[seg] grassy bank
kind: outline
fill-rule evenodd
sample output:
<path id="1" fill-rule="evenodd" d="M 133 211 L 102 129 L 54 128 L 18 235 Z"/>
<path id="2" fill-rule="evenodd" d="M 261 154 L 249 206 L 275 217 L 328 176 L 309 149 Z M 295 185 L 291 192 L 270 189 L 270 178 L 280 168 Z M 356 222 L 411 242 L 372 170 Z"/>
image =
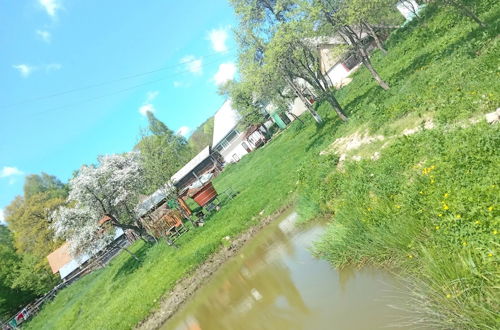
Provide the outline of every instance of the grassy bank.
<path id="1" fill-rule="evenodd" d="M 498 71 L 499 59 L 498 21 L 500 5 L 478 0 L 482 15 L 490 25 L 485 31 L 449 10 L 437 12 L 431 7 L 424 19 L 393 35 L 389 42 L 390 50 L 386 57 L 377 56 L 375 62 L 392 85 L 392 90 L 386 93 L 369 85 L 367 71 L 358 72 L 353 83 L 341 91 L 344 102 L 349 101 L 354 120 L 337 131 L 337 137 L 367 130 L 373 136 L 385 136 L 384 140 L 373 142 L 349 152 L 341 171 L 323 161 L 318 161 L 301 170 L 304 210 L 320 210 L 334 215 L 326 235 L 316 246 L 316 252 L 336 266 L 373 264 L 394 267 L 413 280 L 415 299 L 409 307 L 421 313 L 421 322 L 436 327 L 459 329 L 495 329 L 498 325 L 498 286 L 500 282 L 498 246 L 500 183 L 500 129 L 483 123 L 472 125 L 466 118 L 474 117 L 477 113 L 494 111 L 499 105 Z M 407 137 L 387 138 L 431 119 L 435 127 Z M 375 161 L 369 158 L 377 150 L 381 157 Z M 329 162 L 338 163 L 338 156 L 329 156 Z M 349 160 L 350 155 L 364 158 L 360 161 Z"/>
<path id="2" fill-rule="evenodd" d="M 100 328 L 123 329 L 133 327 L 158 306 L 159 299 L 173 287 L 176 281 L 190 273 L 220 247 L 225 236 L 233 237 L 299 196 L 300 211 L 304 217 L 311 217 L 319 211 L 335 214 L 327 234 L 317 247 L 319 253 L 336 265 L 373 263 L 397 265 L 406 275 L 413 276 L 422 284 L 417 297 L 429 303 L 428 319 L 453 328 L 491 326 L 496 309 L 493 287 L 498 286 L 498 260 L 496 232 L 498 228 L 498 155 L 499 129 L 482 123 L 466 129 L 451 129 L 447 126 L 475 115 L 492 111 L 500 104 L 498 61 L 499 46 L 497 21 L 500 13 L 500 6 L 486 0 L 477 2 L 480 15 L 490 26 L 484 30 L 451 11 L 429 12 L 427 16 L 392 35 L 388 43 L 389 55 L 374 54 L 374 64 L 392 88 L 386 93 L 376 85 L 363 68 L 355 74 L 353 82 L 338 92 L 339 99 L 352 119 L 346 124 L 339 123 L 325 104 L 318 109 L 326 118 L 324 127 L 316 127 L 307 116 L 305 126 L 297 122 L 267 145 L 227 168 L 214 184 L 219 191 L 231 186 L 240 194 L 211 218 L 204 227 L 189 232 L 178 241 L 179 249 L 173 249 L 162 242 L 151 247 L 138 242 L 132 248 L 140 257 L 139 263 L 123 253 L 107 267 L 83 278 L 61 292 L 27 327 L 35 329 L 93 329 Z M 407 137 L 390 139 L 386 147 L 366 145 L 349 153 L 366 156 L 376 151 L 382 152 L 379 160 L 346 161 L 342 171 L 337 170 L 338 154 L 319 156 L 337 138 L 360 132 L 389 136 L 419 125 L 425 118 L 433 118 L 436 128 Z"/>

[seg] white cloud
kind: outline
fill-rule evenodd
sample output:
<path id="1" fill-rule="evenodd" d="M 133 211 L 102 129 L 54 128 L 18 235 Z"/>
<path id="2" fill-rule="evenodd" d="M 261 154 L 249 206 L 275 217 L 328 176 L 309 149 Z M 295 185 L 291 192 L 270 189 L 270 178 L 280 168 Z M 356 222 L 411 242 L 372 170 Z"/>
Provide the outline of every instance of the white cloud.
<path id="1" fill-rule="evenodd" d="M 156 110 L 153 104 L 152 103 L 157 96 L 159 95 L 159 91 L 148 91 L 146 95 L 146 99 L 143 104 L 143 105 L 139 107 L 139 110 L 138 110 L 141 115 L 146 116 L 148 112 L 154 113 Z"/>
<path id="2" fill-rule="evenodd" d="M 17 168 L 15 167 L 4 166 L 0 171 L 0 178 L 4 178 L 12 176 L 21 175 L 23 174 L 23 172 Z"/>
<path id="3" fill-rule="evenodd" d="M 174 80 L 173 85 L 175 88 L 188 87 L 188 84 L 185 83 L 181 81 L 175 81 Z"/>
<path id="4" fill-rule="evenodd" d="M 45 66 L 45 69 L 47 72 L 56 71 L 60 70 L 62 67 L 62 65 L 58 63 L 50 63 Z"/>
<path id="5" fill-rule="evenodd" d="M 49 43 L 50 43 L 51 39 L 51 33 L 49 31 L 43 30 L 36 30 L 36 33 L 44 42 Z"/>
<path id="6" fill-rule="evenodd" d="M 185 64 L 186 67 L 189 72 L 196 74 L 201 74 L 202 72 L 202 59 L 200 58 L 196 58 L 196 57 L 192 55 L 187 55 L 189 56 L 186 56 L 181 59 L 181 63 Z"/>
<path id="7" fill-rule="evenodd" d="M 20 72 L 21 76 L 26 77 L 28 77 L 35 69 L 36 68 L 27 64 L 19 64 L 17 65 L 13 65 L 12 67 Z"/>
<path id="8" fill-rule="evenodd" d="M 187 126 L 182 126 L 177 130 L 176 134 L 182 136 L 186 137 L 186 135 L 192 130 Z"/>
<path id="9" fill-rule="evenodd" d="M 145 104 L 140 107 L 139 108 L 139 113 L 144 116 L 146 116 L 148 112 L 154 113 L 156 110 L 153 104 Z"/>
<path id="10" fill-rule="evenodd" d="M 62 8 L 58 0 L 38 0 L 39 4 L 42 6 L 49 16 L 54 17 L 56 16 L 56 11 Z"/>
<path id="11" fill-rule="evenodd" d="M 2 224 L 6 224 L 5 219 L 5 217 L 3 209 L 0 209 L 0 225 Z"/>
<path id="12" fill-rule="evenodd" d="M 226 63 L 224 63 L 220 64 L 218 70 L 214 76 L 213 79 L 216 85 L 220 86 L 229 81 L 233 79 L 236 72 L 236 67 L 234 63 L 230 62 Z"/>
<path id="13" fill-rule="evenodd" d="M 227 48 L 226 41 L 228 38 L 228 34 L 226 29 L 214 29 L 209 32 L 209 36 L 208 37 L 211 42 L 212 46 L 213 49 L 217 52 L 223 52 L 227 51 Z"/>

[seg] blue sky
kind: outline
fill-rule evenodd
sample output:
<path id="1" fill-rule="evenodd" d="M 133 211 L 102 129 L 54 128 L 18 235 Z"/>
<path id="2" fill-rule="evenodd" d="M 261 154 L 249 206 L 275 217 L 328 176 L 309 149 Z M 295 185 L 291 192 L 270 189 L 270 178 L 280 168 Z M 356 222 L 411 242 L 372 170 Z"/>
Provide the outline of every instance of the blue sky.
<path id="1" fill-rule="evenodd" d="M 227 0 L 193 1 L 149 0 L 145 1 L 133 0 L 108 1 L 86 0 L 0 0 L 0 143 L 0 222 L 2 218 L 1 210 L 17 195 L 22 193 L 23 178 L 25 174 L 47 172 L 66 182 L 81 165 L 95 162 L 97 155 L 129 151 L 138 140 L 140 129 L 146 126 L 145 111 L 152 111 L 172 129 L 188 136 L 190 132 L 215 112 L 225 100 L 217 94 L 217 85 L 235 76 L 235 44 L 231 29 L 237 23 Z"/>

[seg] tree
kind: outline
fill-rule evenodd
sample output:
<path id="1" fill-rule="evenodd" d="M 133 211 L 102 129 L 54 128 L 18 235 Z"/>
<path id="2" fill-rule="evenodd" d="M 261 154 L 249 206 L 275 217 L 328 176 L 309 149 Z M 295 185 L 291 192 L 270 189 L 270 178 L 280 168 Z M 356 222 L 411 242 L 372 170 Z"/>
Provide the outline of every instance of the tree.
<path id="1" fill-rule="evenodd" d="M 328 76 L 321 72 L 319 53 L 314 50 L 314 45 L 308 41 L 310 36 L 306 20 L 301 20 L 291 21 L 281 24 L 273 38 L 269 44 L 265 59 L 268 64 L 278 69 L 281 73 L 288 85 L 293 89 L 306 105 L 312 106 L 311 102 L 304 94 L 302 90 L 312 89 L 317 100 L 325 100 L 330 104 L 341 120 L 346 121 L 347 117 L 331 90 L 332 84 Z M 318 115 L 310 110 L 313 116 Z"/>
<path id="2" fill-rule="evenodd" d="M 321 117 L 314 109 L 308 93 L 309 88 L 313 88 L 317 96 L 321 97 L 329 102 L 342 120 L 347 119 L 340 105 L 331 92 L 327 79 L 318 68 L 318 56 L 304 43 L 299 39 L 305 36 L 292 27 L 300 23 L 304 17 L 298 8 L 304 4 L 291 1 L 239 0 L 233 0 L 232 3 L 239 18 L 238 34 L 240 42 L 240 70 L 248 73 L 243 76 L 242 82 L 253 81 L 247 86 L 256 86 L 257 93 L 251 95 L 266 98 L 274 105 L 274 101 L 282 101 L 287 99 L 285 95 L 291 92 L 300 98 L 316 121 L 321 123 Z M 282 31 L 286 29 L 294 33 L 291 37 Z M 258 77 L 257 83 L 250 77 Z M 278 86 L 278 90 L 272 86 Z"/>
<path id="3" fill-rule="evenodd" d="M 387 82 L 384 81 L 378 72 L 373 66 L 371 60 L 367 51 L 363 36 L 365 32 L 363 28 L 365 26 L 364 22 L 365 16 L 357 14 L 358 5 L 351 9 L 351 1 L 315 0 L 314 6 L 318 8 L 322 14 L 325 23 L 330 26 L 330 34 L 338 34 L 344 39 L 347 44 L 351 45 L 355 53 L 360 57 L 363 64 L 368 70 L 374 79 L 384 90 L 388 90 L 390 88 Z"/>
<path id="4" fill-rule="evenodd" d="M 32 297 L 40 295 L 52 288 L 59 279 L 53 275 L 45 257 L 62 243 L 58 240 L 54 240 L 54 233 L 50 226 L 50 213 L 65 202 L 67 192 L 64 186 L 56 177 L 43 173 L 39 175 L 27 175 L 24 187 L 24 196 L 17 196 L 5 209 L 5 218 L 12 232 L 12 245 L 15 250 L 16 259 L 9 267 L 10 280 L 9 285 L 12 290 L 29 293 Z"/>
<path id="5" fill-rule="evenodd" d="M 52 215 L 54 221 L 53 228 L 57 237 L 66 239 L 70 244 L 70 249 L 73 254 L 77 255 L 83 252 L 94 252 L 99 250 L 113 239 L 114 229 L 104 230 L 99 226 L 98 221 L 105 216 L 109 218 L 109 222 L 113 228 L 131 229 L 142 235 L 146 233 L 138 223 L 134 209 L 139 201 L 139 193 L 143 187 L 143 169 L 140 163 L 138 152 L 131 152 L 119 155 L 99 156 L 97 165 L 83 165 L 69 183 L 69 193 L 66 206 L 59 207 Z"/>
<path id="6" fill-rule="evenodd" d="M 188 144 L 194 154 L 196 154 L 203 150 L 206 146 L 211 145 L 212 141 L 214 121 L 214 117 L 211 117 L 205 121 L 205 122 L 195 129 L 191 135 L 188 140 Z"/>
<path id="7" fill-rule="evenodd" d="M 149 195 L 170 181 L 171 176 L 185 164 L 192 157 L 192 151 L 187 143 L 186 139 L 181 136 L 177 135 L 162 122 L 155 117 L 150 111 L 147 114 L 149 122 L 148 130 L 142 137 L 135 147 L 140 153 L 140 161 L 144 171 L 144 178 L 146 183 L 142 192 Z"/>
<path id="8" fill-rule="evenodd" d="M 475 22 L 483 28 L 487 27 L 487 26 L 478 16 L 467 4 L 468 1 L 460 0 L 437 0 L 436 2 L 440 5 L 449 6 L 453 7 L 457 10 L 463 15 L 467 17 Z"/>
<path id="9" fill-rule="evenodd" d="M 0 318 L 8 317 L 18 309 L 22 305 L 32 300 L 35 296 L 32 292 L 12 287 L 12 281 L 16 278 L 15 269 L 20 262 L 20 257 L 16 254 L 13 243 L 11 232 L 6 226 L 0 225 Z"/>
<path id="10" fill-rule="evenodd" d="M 59 193 L 63 192 L 65 187 L 63 183 L 58 179 L 56 177 L 43 172 L 39 175 L 33 174 L 26 176 L 24 186 L 24 197 L 27 199 L 36 194 L 48 191 L 53 191 Z"/>
<path id="11" fill-rule="evenodd" d="M 54 233 L 50 226 L 50 216 L 51 212 L 61 205 L 65 204 L 66 191 L 61 189 L 55 189 L 37 193 L 26 199 L 19 196 L 6 208 L 6 220 L 13 232 L 14 236 L 14 245 L 19 254 L 28 254 L 36 256 L 43 261 L 47 255 L 60 245 L 60 241 L 54 240 Z"/>

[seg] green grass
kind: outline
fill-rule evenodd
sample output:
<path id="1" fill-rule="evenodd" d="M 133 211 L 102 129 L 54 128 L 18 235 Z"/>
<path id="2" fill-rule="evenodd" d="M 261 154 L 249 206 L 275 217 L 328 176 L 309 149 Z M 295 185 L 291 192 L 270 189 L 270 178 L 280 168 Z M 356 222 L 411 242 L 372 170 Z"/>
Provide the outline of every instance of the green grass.
<path id="1" fill-rule="evenodd" d="M 449 328 L 492 328 L 497 309 L 494 287 L 498 287 L 498 241 L 493 233 L 498 230 L 499 140 L 498 128 L 484 125 L 447 132 L 443 126 L 479 114 L 492 111 L 500 104 L 498 20 L 500 8 L 496 1 L 478 0 L 477 11 L 490 26 L 484 30 L 448 9 L 437 12 L 431 6 L 422 20 L 414 22 L 393 34 L 388 42 L 389 55 L 375 53 L 373 64 L 392 87 L 387 93 L 376 85 L 364 68 L 357 72 L 352 83 L 336 93 L 351 118 L 347 124 L 340 123 L 325 103 L 318 108 L 327 123 L 317 128 L 308 116 L 304 126 L 297 122 L 267 145 L 227 168 L 215 181 L 215 187 L 220 191 L 230 187 L 239 192 L 236 198 L 225 206 L 200 228 L 192 230 L 178 241 L 179 249 L 174 249 L 161 242 L 152 246 L 136 243 L 132 248 L 140 257 L 139 263 L 123 252 L 108 266 L 85 277 L 62 291 L 26 327 L 36 329 L 123 329 L 133 327 L 158 306 L 159 300 L 181 278 L 187 275 L 222 246 L 222 237 L 235 236 L 288 203 L 296 201 L 303 219 L 315 217 L 319 212 L 334 214 L 331 227 L 317 247 L 317 252 L 338 266 L 368 263 L 397 266 L 404 275 L 414 279 L 419 285 L 415 292 L 421 306 L 430 306 L 424 312 L 427 321 Z M 343 171 L 336 171 L 337 155 L 318 156 L 336 138 L 367 128 L 372 133 L 393 135 L 429 116 L 433 117 L 439 127 L 407 138 L 394 139 L 394 143 L 383 150 L 379 161 L 347 162 Z M 366 146 L 365 154 L 373 152 L 374 146 Z"/>
<path id="2" fill-rule="evenodd" d="M 203 227 L 191 230 L 177 241 L 178 249 L 170 248 L 164 241 L 149 247 L 140 241 L 130 248 L 139 255 L 140 262 L 136 261 L 126 253 L 122 253 L 105 268 L 88 275 L 60 292 L 53 302 L 47 304 L 40 313 L 28 324 L 27 328 L 40 329 L 123 329 L 132 327 L 146 317 L 159 303 L 160 297 L 171 289 L 178 280 L 188 274 L 213 253 L 219 249 L 225 236 L 233 237 L 258 222 L 260 218 L 272 214 L 285 205 L 294 201 L 297 189 L 297 166 L 306 162 L 311 155 L 315 155 L 329 141 L 322 139 L 322 133 L 327 127 L 318 129 L 312 124 L 311 120 L 307 120 L 307 127 L 299 128 L 301 124 L 297 122 L 288 130 L 287 134 L 282 134 L 264 147 L 245 157 L 237 164 L 229 166 L 213 183 L 220 192 L 229 187 L 240 193 L 236 197 L 210 218 Z"/>

